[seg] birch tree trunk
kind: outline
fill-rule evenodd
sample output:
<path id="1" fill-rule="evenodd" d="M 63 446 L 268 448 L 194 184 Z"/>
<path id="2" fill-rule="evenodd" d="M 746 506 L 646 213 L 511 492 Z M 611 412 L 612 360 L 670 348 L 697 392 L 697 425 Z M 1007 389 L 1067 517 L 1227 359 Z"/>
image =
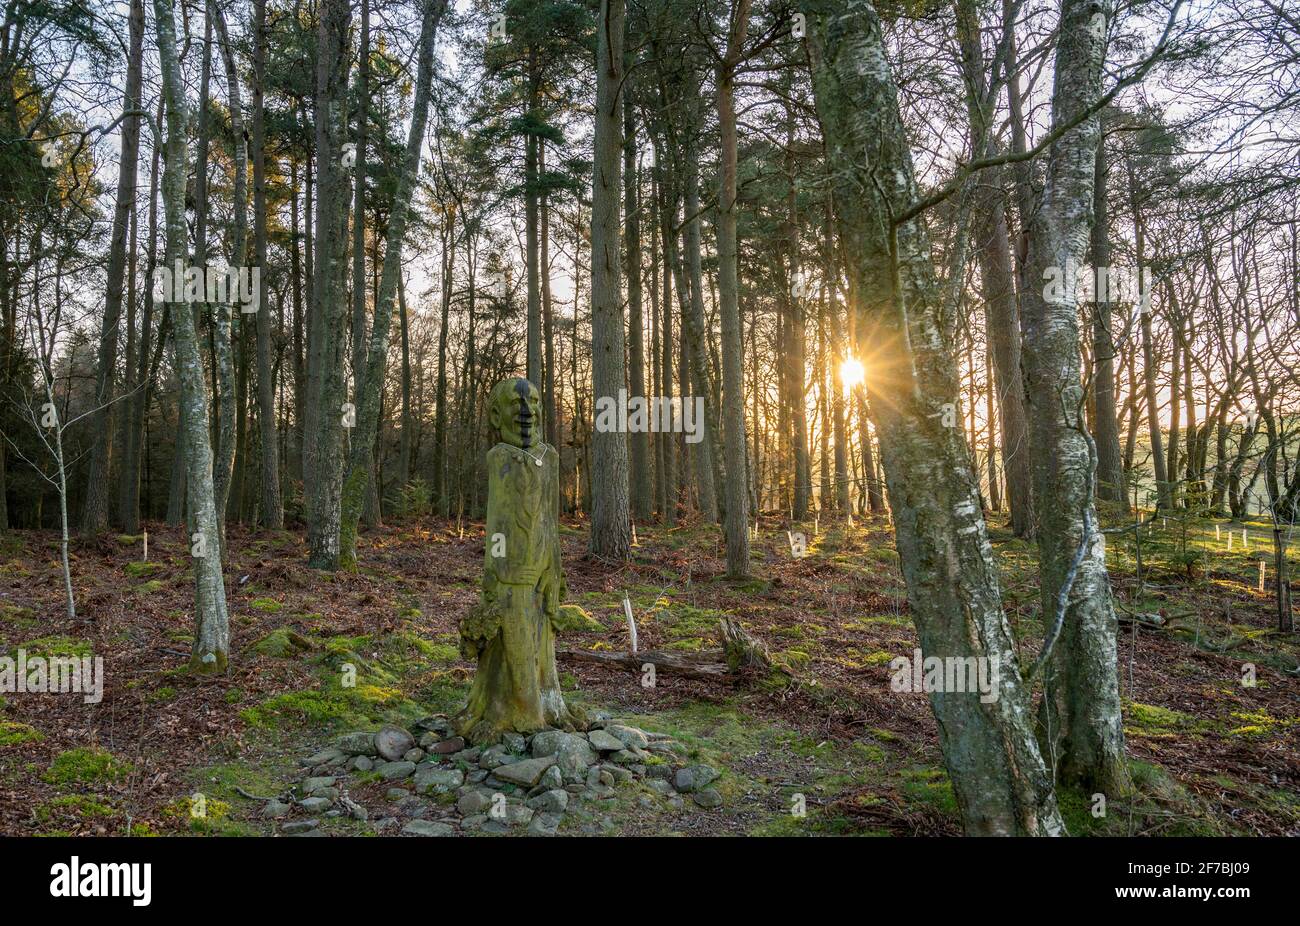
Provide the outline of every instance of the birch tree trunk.
<path id="1" fill-rule="evenodd" d="M 178 305 L 172 310 L 172 325 L 177 372 L 181 386 L 180 401 L 184 408 L 185 468 L 190 520 L 190 543 L 195 579 L 195 632 L 191 656 L 191 670 L 206 674 L 225 672 L 229 650 L 229 626 L 222 572 L 221 548 L 212 472 L 212 455 L 208 427 L 208 406 L 203 369 L 192 312 L 188 306 Z M 165 172 L 162 188 L 166 233 L 166 265 L 171 266 L 186 253 L 185 196 L 188 155 L 186 136 L 188 117 L 176 48 L 173 6 L 165 0 L 154 0 L 160 69 L 167 116 L 164 155 Z"/>
<path id="2" fill-rule="evenodd" d="M 597 85 L 591 221 L 592 375 L 594 399 L 617 400 L 625 388 L 623 319 L 620 286 L 619 222 L 620 202 L 624 8 L 624 0 L 601 0 L 596 59 Z M 593 429 L 591 481 L 593 497 L 590 550 L 595 557 L 625 560 L 630 550 L 627 437 L 622 431 Z"/>
<path id="3" fill-rule="evenodd" d="M 1105 562 L 1105 539 L 1098 526 L 1094 503 L 1097 457 L 1095 444 L 1087 429 L 1075 274 L 1082 264 L 1088 242 L 1099 119 L 1095 114 L 1064 134 L 1051 148 L 1042 200 L 1029 231 L 1026 280 L 1034 282 L 1022 292 L 1023 366 L 1028 404 L 1034 483 L 1042 610 L 1048 640 L 1057 640 L 1045 666 L 1041 717 L 1046 755 L 1055 763 L 1056 779 L 1113 794 L 1128 790 L 1119 694 L 1116 646 L 1117 625 Z M 1093 0 L 1063 0 L 1055 70 L 1053 126 L 1068 122 L 1099 96 L 1105 46 L 1106 15 Z M 1055 276 L 1063 286 L 1039 285 Z"/>
<path id="4" fill-rule="evenodd" d="M 945 762 L 967 833 L 974 835 L 1061 835 L 1064 831 L 1047 771 L 1033 734 L 1028 691 L 1023 686 L 1013 639 L 1001 606 L 998 572 L 979 506 L 978 485 L 960 427 L 958 372 L 939 317 L 940 300 L 926 230 L 920 218 L 892 225 L 888 217 L 907 209 L 917 197 L 912 161 L 876 12 L 862 0 L 831 0 L 809 30 L 816 104 L 826 141 L 835 204 L 861 336 L 868 328 L 879 357 L 869 382 L 871 415 L 877 430 L 910 608 L 925 656 L 997 660 L 995 698 L 986 701 L 975 693 L 932 692 L 929 697 L 938 723 Z"/>

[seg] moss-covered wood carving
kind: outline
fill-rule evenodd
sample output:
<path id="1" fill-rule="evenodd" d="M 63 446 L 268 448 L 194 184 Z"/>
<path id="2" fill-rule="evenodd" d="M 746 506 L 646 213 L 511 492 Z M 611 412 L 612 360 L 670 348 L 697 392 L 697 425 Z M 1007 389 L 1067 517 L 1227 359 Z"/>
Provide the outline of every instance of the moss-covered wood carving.
<path id="1" fill-rule="evenodd" d="M 492 742 L 508 731 L 526 733 L 548 728 L 575 729 L 584 727 L 582 714 L 566 706 L 560 688 L 554 653 L 555 621 L 566 591 L 558 537 L 558 457 L 555 449 L 542 441 L 539 392 L 528 380 L 514 377 L 496 385 L 489 399 L 489 422 L 500 440 L 487 454 L 488 484 L 485 562 L 480 601 L 460 622 L 462 654 L 479 662 L 467 703 L 455 719 L 456 731 L 477 745 Z"/>

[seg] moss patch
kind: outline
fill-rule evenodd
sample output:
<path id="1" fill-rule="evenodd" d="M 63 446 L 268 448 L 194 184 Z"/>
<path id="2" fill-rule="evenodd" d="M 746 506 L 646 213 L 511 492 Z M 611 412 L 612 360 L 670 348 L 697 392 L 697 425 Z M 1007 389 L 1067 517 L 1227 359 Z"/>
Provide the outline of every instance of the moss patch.
<path id="1" fill-rule="evenodd" d="M 60 786 L 82 785 L 87 786 L 102 785 L 121 781 L 131 770 L 130 764 L 114 756 L 106 750 L 93 747 L 78 747 L 64 752 L 55 757 L 49 768 L 42 777 L 49 783 Z"/>
<path id="2" fill-rule="evenodd" d="M 15 746 L 26 743 L 42 741 L 43 736 L 38 730 L 25 723 L 10 721 L 0 721 L 0 748 Z"/>

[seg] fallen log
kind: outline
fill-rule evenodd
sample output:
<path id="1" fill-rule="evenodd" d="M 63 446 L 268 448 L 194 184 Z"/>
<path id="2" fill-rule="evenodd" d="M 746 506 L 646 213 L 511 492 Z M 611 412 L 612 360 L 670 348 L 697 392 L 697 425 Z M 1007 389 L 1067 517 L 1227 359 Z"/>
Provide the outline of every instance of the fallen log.
<path id="1" fill-rule="evenodd" d="M 690 678 L 715 681 L 726 678 L 729 673 L 722 651 L 711 651 L 692 654 L 655 651 L 646 651 L 637 653 L 563 649 L 556 652 L 557 658 L 590 663 L 621 666 L 640 672 L 647 663 L 653 665 L 658 672 Z"/>

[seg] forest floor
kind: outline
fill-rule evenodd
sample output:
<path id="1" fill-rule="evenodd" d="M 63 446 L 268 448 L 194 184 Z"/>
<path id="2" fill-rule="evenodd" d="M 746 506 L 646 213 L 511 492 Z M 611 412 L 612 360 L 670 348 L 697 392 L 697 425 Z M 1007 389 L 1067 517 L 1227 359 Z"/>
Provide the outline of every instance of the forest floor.
<path id="1" fill-rule="evenodd" d="M 230 529 L 227 575 L 233 641 L 229 673 L 213 680 L 187 672 L 193 576 L 182 534 L 154 524 L 145 563 L 140 537 L 112 536 L 73 546 L 79 620 L 64 615 L 56 534 L 30 531 L 0 536 L 0 653 L 102 655 L 106 678 L 102 702 L 89 705 L 77 694 L 8 694 L 0 699 L 0 834 L 271 834 L 279 829 L 251 797 L 281 794 L 304 774 L 298 759 L 331 744 L 340 733 L 455 711 L 474 668 L 458 656 L 457 619 L 476 599 L 483 555 L 481 525 L 427 521 L 381 527 L 362 536 L 357 573 L 322 574 L 308 569 L 302 535 Z M 634 670 L 562 660 L 565 698 L 678 740 L 689 760 L 717 768 L 723 805 L 713 810 L 649 800 L 636 782 L 619 788 L 590 813 L 568 814 L 560 833 L 673 834 L 958 834 L 959 823 L 926 695 L 891 692 L 889 661 L 917 647 L 889 526 L 883 519 L 800 524 L 809 539 L 807 556 L 792 557 L 785 522 L 766 520 L 753 552 L 754 580 L 737 584 L 724 579 L 720 533 L 714 526 L 641 527 L 633 561 L 616 569 L 585 559 L 585 524 L 567 521 L 561 530 L 570 599 L 594 619 L 591 629 L 565 632 L 561 647 L 627 650 L 623 595 L 633 603 L 642 649 L 694 651 L 718 648 L 718 618 L 730 614 L 769 647 L 777 670 L 706 682 L 660 674 L 650 689 Z M 1135 576 L 1133 534 L 1108 536 L 1116 599 L 1126 613 L 1163 615 L 1163 628 L 1123 629 L 1120 656 L 1126 734 L 1137 789 L 1094 816 L 1091 795 L 1059 791 L 1066 822 L 1073 834 L 1300 834 L 1300 636 L 1276 634 L 1271 591 L 1258 592 L 1258 558 L 1270 542 L 1263 524 L 1234 524 L 1235 550 L 1226 551 L 1226 522 L 1170 520 L 1144 531 L 1142 585 Z M 995 515 L 991 538 L 1002 565 L 1007 612 L 1025 658 L 1033 659 L 1042 637 L 1033 548 L 1011 536 Z M 321 824 L 326 833 L 365 834 L 386 814 L 387 782 L 358 780 L 349 794 L 369 810 L 369 824 L 342 817 Z M 347 662 L 359 667 L 356 687 L 341 687 L 339 668 Z M 447 809 L 448 796 L 430 799 L 432 817 Z M 1243 684 L 1246 663 L 1256 667 L 1254 687 Z M 1240 546 L 1243 527 L 1254 535 L 1246 552 Z M 792 814 L 800 794 L 807 815 Z M 190 813 L 200 794 L 205 814 Z"/>

